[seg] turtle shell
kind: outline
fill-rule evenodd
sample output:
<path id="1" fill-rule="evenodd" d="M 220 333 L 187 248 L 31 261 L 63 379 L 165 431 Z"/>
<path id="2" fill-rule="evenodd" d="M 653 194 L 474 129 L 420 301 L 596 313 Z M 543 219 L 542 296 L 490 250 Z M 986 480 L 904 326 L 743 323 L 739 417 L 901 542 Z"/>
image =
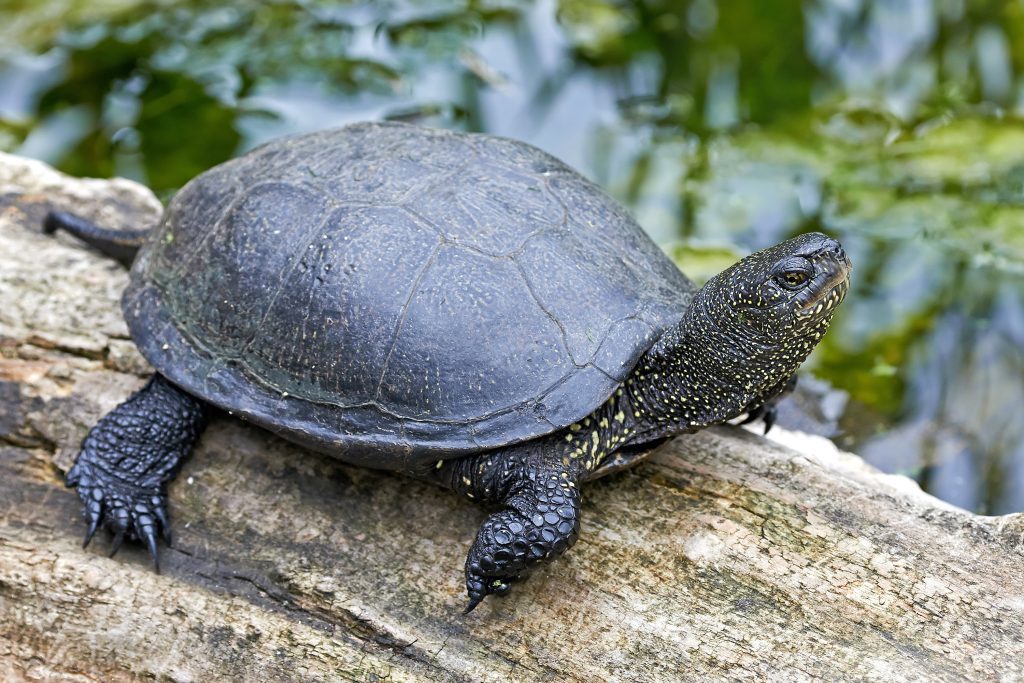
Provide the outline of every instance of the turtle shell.
<path id="1" fill-rule="evenodd" d="M 196 177 L 178 193 L 134 265 L 122 306 L 134 340 L 155 369 L 190 393 L 292 440 L 362 466 L 399 469 L 534 438 L 571 424 L 593 411 L 612 393 L 664 329 L 681 318 L 695 288 L 613 199 L 557 159 L 528 145 L 507 139 L 389 123 L 367 123 L 275 140 Z"/>

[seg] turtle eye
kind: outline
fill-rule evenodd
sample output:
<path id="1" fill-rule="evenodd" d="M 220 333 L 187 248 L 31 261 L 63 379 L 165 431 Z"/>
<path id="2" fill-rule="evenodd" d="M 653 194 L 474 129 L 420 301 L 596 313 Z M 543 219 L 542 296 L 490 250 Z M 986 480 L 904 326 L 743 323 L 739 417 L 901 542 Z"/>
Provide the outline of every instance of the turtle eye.
<path id="1" fill-rule="evenodd" d="M 797 289 L 804 285 L 809 279 L 809 274 L 803 270 L 787 270 L 777 275 L 776 280 L 779 284 L 788 289 Z"/>

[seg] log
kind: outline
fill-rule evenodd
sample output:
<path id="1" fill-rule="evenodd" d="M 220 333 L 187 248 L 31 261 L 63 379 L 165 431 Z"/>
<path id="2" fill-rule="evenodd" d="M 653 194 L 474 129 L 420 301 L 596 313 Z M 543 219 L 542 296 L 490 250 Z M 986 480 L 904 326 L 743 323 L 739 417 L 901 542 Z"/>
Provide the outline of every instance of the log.
<path id="1" fill-rule="evenodd" d="M 299 680 L 487 681 L 832 680 L 1024 680 L 1024 516 L 980 517 L 941 503 L 904 478 L 880 473 L 824 440 L 791 434 L 788 447 L 730 426 L 672 440 L 640 467 L 596 481 L 586 489 L 581 540 L 565 557 L 539 571 L 505 599 L 492 598 L 464 617 L 463 556 L 486 511 L 447 492 L 392 474 L 353 468 L 301 449 L 227 416 L 216 417 L 170 492 L 175 541 L 162 552 L 163 573 L 155 574 L 144 550 L 135 544 L 107 559 L 108 536 L 83 551 L 79 501 L 61 480 L 90 424 L 141 385 L 149 369 L 130 341 L 117 304 L 127 276 L 121 267 L 66 237 L 41 235 L 39 223 L 48 208 L 72 210 L 113 227 L 142 227 L 157 220 L 161 206 L 146 189 L 132 182 L 71 179 L 35 161 L 0 154 L 0 676 L 6 680 L 128 681 Z"/>

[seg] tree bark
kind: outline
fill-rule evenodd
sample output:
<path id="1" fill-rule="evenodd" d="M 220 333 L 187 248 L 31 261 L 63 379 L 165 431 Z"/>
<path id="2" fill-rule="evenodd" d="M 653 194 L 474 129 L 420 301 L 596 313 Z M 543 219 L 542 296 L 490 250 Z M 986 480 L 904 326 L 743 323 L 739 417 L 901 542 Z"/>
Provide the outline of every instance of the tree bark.
<path id="1" fill-rule="evenodd" d="M 298 448 L 227 416 L 216 417 L 170 492 L 175 542 L 162 550 L 163 574 L 154 573 L 144 550 L 134 544 L 108 560 L 103 533 L 84 551 L 80 503 L 61 480 L 90 424 L 142 384 L 149 370 L 128 337 L 117 303 L 127 277 L 122 268 L 64 236 L 45 237 L 38 227 L 47 208 L 70 209 L 112 227 L 143 227 L 159 219 L 160 205 L 147 190 L 131 182 L 70 179 L 37 162 L 0 154 L 0 678 L 9 680 L 128 681 L 288 680 L 586 681 L 821 680 L 1024 680 L 1024 522 L 1021 515 L 982 517 L 942 504 L 902 477 L 881 474 L 823 440 L 805 439 L 794 450 L 730 426 L 676 439 L 639 467 L 586 487 L 581 541 L 565 557 L 538 572 L 505 599 L 491 598 L 466 617 L 461 564 L 485 510 L 443 491 L 396 475 L 353 468 Z"/>

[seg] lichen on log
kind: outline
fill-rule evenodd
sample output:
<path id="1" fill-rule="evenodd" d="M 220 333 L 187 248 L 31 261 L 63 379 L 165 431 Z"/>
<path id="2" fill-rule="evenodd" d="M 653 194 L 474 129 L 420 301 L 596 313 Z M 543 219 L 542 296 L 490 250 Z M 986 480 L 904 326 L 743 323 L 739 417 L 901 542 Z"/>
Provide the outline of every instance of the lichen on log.
<path id="1" fill-rule="evenodd" d="M 72 210 L 113 227 L 140 227 L 157 221 L 161 207 L 147 190 L 131 182 L 70 179 L 37 162 L 0 154 L 0 678 L 9 680 L 127 681 L 286 680 L 590 681 L 761 680 L 1015 680 L 1024 678 L 1024 520 L 1021 515 L 982 517 L 942 504 L 902 478 L 880 473 L 822 440 L 804 440 L 791 449 L 730 426 L 672 440 L 638 468 L 597 481 L 586 489 L 581 540 L 564 558 L 538 572 L 505 599 L 491 599 L 465 617 L 461 562 L 485 511 L 448 493 L 393 474 L 357 469 L 303 450 L 225 415 L 216 418 L 170 491 L 175 540 L 162 554 L 163 574 L 153 573 L 143 548 L 127 547 L 108 560 L 102 536 L 84 551 L 78 499 L 61 479 L 89 425 L 142 384 L 149 368 L 131 344 L 117 304 L 127 276 L 121 267 L 67 238 L 41 235 L 38 225 L 48 208 Z"/>

